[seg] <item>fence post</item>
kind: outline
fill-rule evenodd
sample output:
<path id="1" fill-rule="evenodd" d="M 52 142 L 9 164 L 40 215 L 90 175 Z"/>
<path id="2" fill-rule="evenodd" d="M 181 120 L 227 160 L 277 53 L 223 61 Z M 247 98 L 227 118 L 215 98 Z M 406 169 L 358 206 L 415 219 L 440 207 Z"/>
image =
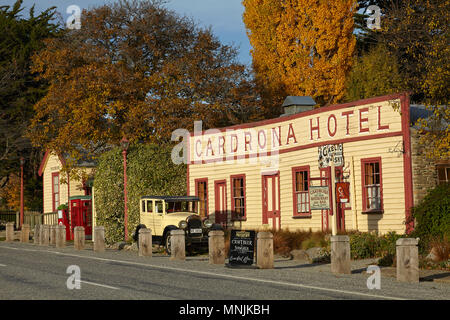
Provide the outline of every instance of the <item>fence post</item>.
<path id="1" fill-rule="evenodd" d="M 152 255 L 152 233 L 151 229 L 145 228 L 141 228 L 139 231 L 139 235 L 138 239 L 139 245 L 139 250 L 138 252 L 139 256 L 147 256 L 151 257 Z"/>
<path id="2" fill-rule="evenodd" d="M 351 274 L 350 249 L 349 236 L 345 235 L 337 235 L 335 236 L 331 236 L 331 269 L 332 273 L 341 274 Z"/>
<path id="3" fill-rule="evenodd" d="M 418 246 L 418 239 L 410 238 L 401 238 L 396 241 L 396 257 L 397 271 L 397 281 L 406 282 L 419 282 L 419 269 Z"/>
<path id="4" fill-rule="evenodd" d="M 13 242 L 14 240 L 14 223 L 12 222 L 8 222 L 6 225 L 6 242 Z"/>
<path id="5" fill-rule="evenodd" d="M 40 236 L 41 224 L 37 224 L 35 225 L 34 238 L 34 244 L 39 244 L 40 242 Z"/>
<path id="6" fill-rule="evenodd" d="M 66 235 L 66 226 L 64 225 L 60 225 L 56 226 L 56 248 L 61 248 L 65 247 Z"/>
<path id="7" fill-rule="evenodd" d="M 97 252 L 104 252 L 105 250 L 105 228 L 102 226 L 96 226 L 94 229 L 94 251 Z"/>
<path id="8" fill-rule="evenodd" d="M 224 264 L 225 262 L 225 247 L 224 232 L 220 230 L 215 230 L 217 231 L 210 231 L 209 234 L 208 242 L 209 252 L 209 264 Z"/>
<path id="9" fill-rule="evenodd" d="M 21 234 L 21 242 L 26 243 L 30 242 L 29 241 L 30 229 L 30 225 L 28 224 L 24 224 L 22 225 Z"/>
<path id="10" fill-rule="evenodd" d="M 274 255 L 273 238 L 273 234 L 270 232 L 257 232 L 257 266 L 261 269 L 274 269 Z"/>
<path id="11" fill-rule="evenodd" d="M 172 230 L 170 231 L 171 237 L 170 241 L 171 251 L 171 255 L 170 260 L 185 260 L 185 231 L 183 230 Z"/>
<path id="12" fill-rule="evenodd" d="M 52 245 L 56 245 L 56 225 L 51 225 L 50 228 L 50 244 Z"/>
<path id="13" fill-rule="evenodd" d="M 40 235 L 40 245 L 44 245 L 48 246 L 49 244 L 50 230 L 50 226 L 48 225 L 43 225 L 41 226 Z"/>
<path id="14" fill-rule="evenodd" d="M 74 246 L 76 250 L 82 250 L 84 249 L 85 241 L 85 231 L 84 227 L 80 226 L 78 226 L 74 228 Z"/>

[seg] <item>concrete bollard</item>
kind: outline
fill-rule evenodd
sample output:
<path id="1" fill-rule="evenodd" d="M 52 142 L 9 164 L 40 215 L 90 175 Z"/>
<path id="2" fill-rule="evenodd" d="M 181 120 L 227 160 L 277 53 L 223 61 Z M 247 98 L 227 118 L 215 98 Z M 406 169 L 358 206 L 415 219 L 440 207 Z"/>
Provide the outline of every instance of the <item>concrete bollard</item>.
<path id="1" fill-rule="evenodd" d="M 274 256 L 273 235 L 271 232 L 257 232 L 257 264 L 258 268 L 263 269 L 274 269 Z"/>
<path id="2" fill-rule="evenodd" d="M 50 230 L 50 226 L 45 224 L 41 226 L 40 235 L 40 245 L 43 245 L 48 246 L 49 244 Z"/>
<path id="3" fill-rule="evenodd" d="M 138 255 L 141 256 L 147 256 L 151 257 L 152 255 L 152 233 L 151 229 L 144 228 L 140 228 L 142 229 L 139 229 L 139 236 L 138 240 L 139 244 L 139 248 Z"/>
<path id="4" fill-rule="evenodd" d="M 105 228 L 102 226 L 98 226 L 94 228 L 94 251 L 97 252 L 104 252 L 105 250 Z"/>
<path id="5" fill-rule="evenodd" d="M 6 242 L 13 242 L 14 240 L 14 223 L 12 222 L 8 222 L 6 225 Z"/>
<path id="6" fill-rule="evenodd" d="M 30 231 L 30 225 L 28 224 L 24 224 L 22 225 L 21 236 L 21 242 L 26 243 L 30 242 L 29 241 Z"/>
<path id="7" fill-rule="evenodd" d="M 77 250 L 83 250 L 85 245 L 85 231 L 84 227 L 80 226 L 78 226 L 74 228 L 74 248 Z"/>
<path id="8" fill-rule="evenodd" d="M 52 245 L 56 245 L 56 227 L 58 226 L 54 225 L 50 225 L 50 244 Z"/>
<path id="9" fill-rule="evenodd" d="M 185 231 L 183 230 L 173 230 L 169 232 L 171 236 L 170 242 L 171 250 L 171 255 L 170 260 L 185 260 Z"/>
<path id="10" fill-rule="evenodd" d="M 418 243 L 419 239 L 409 238 L 401 238 L 396 241 L 396 251 L 397 277 L 397 281 L 406 282 L 419 282 L 419 264 L 418 247 Z"/>
<path id="11" fill-rule="evenodd" d="M 39 244 L 40 242 L 40 234 L 41 226 L 40 224 L 36 224 L 35 226 L 34 237 L 34 244 Z"/>
<path id="12" fill-rule="evenodd" d="M 58 225 L 57 227 L 56 225 L 56 234 L 55 239 L 56 237 L 56 244 L 55 242 L 56 248 L 61 248 L 65 247 L 66 241 L 66 226 L 62 225 Z"/>
<path id="13" fill-rule="evenodd" d="M 351 274 L 350 249 L 349 236 L 345 235 L 337 235 L 335 236 L 331 236 L 331 269 L 332 273 L 339 274 Z"/>
<path id="14" fill-rule="evenodd" d="M 224 264 L 225 262 L 225 245 L 224 232 L 220 230 L 215 230 L 217 231 L 210 231 L 209 234 L 208 242 L 209 252 L 209 264 Z"/>

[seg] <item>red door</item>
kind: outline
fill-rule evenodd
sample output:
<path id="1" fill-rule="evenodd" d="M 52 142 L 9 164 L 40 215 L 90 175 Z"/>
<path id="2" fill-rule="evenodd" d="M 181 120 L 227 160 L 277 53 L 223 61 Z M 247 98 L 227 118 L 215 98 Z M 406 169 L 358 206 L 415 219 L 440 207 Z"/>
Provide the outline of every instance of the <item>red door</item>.
<path id="1" fill-rule="evenodd" d="M 336 207 L 337 221 L 337 231 L 345 231 L 345 211 L 343 207 L 343 204 L 339 203 L 332 204 Z M 330 217 L 333 218 L 331 215 L 332 210 L 322 210 L 322 231 L 327 232 L 331 229 L 331 221 Z M 325 168 L 320 168 L 320 176 L 325 179 L 321 180 L 321 185 L 329 185 L 330 178 L 331 167 Z M 339 182 L 343 181 L 342 167 L 335 167 L 335 182 Z M 332 198 L 331 191 L 330 187 L 330 203 Z"/>
<path id="2" fill-rule="evenodd" d="M 280 229 L 281 227 L 280 199 L 280 186 L 279 173 L 275 173 L 277 174 L 265 175 L 262 176 L 263 206 L 263 224 L 269 224 L 275 230 Z"/>
<path id="3" fill-rule="evenodd" d="M 215 223 L 221 224 L 222 226 L 226 226 L 227 222 L 227 203 L 226 188 L 226 184 L 225 180 L 220 180 L 222 181 L 215 181 Z"/>

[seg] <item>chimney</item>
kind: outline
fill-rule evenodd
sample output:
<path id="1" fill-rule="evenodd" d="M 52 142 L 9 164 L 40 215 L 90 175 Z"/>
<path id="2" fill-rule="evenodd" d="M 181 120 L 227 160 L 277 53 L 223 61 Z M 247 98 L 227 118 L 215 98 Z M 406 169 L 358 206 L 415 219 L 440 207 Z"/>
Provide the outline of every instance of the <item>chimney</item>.
<path id="1" fill-rule="evenodd" d="M 312 110 L 316 104 L 316 103 L 311 96 L 287 96 L 283 103 L 282 107 L 284 108 L 284 114 L 280 115 L 283 116 L 291 115 L 311 110 Z"/>

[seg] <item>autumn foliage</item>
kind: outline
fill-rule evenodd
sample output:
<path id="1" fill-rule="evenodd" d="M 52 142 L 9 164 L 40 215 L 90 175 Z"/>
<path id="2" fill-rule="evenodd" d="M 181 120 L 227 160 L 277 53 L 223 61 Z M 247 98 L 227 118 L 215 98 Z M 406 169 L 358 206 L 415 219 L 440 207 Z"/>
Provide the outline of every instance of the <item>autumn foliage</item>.
<path id="1" fill-rule="evenodd" d="M 260 86 L 264 88 L 265 97 L 271 97 L 275 100 L 290 95 L 313 96 L 320 105 L 338 102 L 344 97 L 346 77 L 352 65 L 356 41 L 353 34 L 354 26 L 353 16 L 356 9 L 356 1 L 352 0 L 330 1 L 308 0 L 292 0 L 288 1 L 268 0 L 242 0 L 245 10 L 243 18 L 252 47 L 253 66 L 256 74 L 256 79 Z"/>
<path id="2" fill-rule="evenodd" d="M 32 122 L 30 135 L 34 143 L 52 150 L 69 152 L 73 158 L 80 158 L 80 148 L 92 155 L 106 145 L 118 145 L 124 134 L 130 141 L 159 142 L 170 141 L 172 131 L 178 128 L 193 129 L 194 120 L 202 120 L 204 128 L 246 121 L 256 106 L 254 97 L 245 96 L 239 86 L 248 84 L 244 66 L 235 61 L 236 51 L 234 47 L 222 45 L 210 30 L 197 27 L 194 22 L 166 9 L 157 1 L 122 1 L 82 12 L 81 30 L 68 30 L 64 36 L 46 41 L 46 48 L 33 58 L 33 70 L 50 83 L 48 94 L 34 106 L 36 114 Z"/>

